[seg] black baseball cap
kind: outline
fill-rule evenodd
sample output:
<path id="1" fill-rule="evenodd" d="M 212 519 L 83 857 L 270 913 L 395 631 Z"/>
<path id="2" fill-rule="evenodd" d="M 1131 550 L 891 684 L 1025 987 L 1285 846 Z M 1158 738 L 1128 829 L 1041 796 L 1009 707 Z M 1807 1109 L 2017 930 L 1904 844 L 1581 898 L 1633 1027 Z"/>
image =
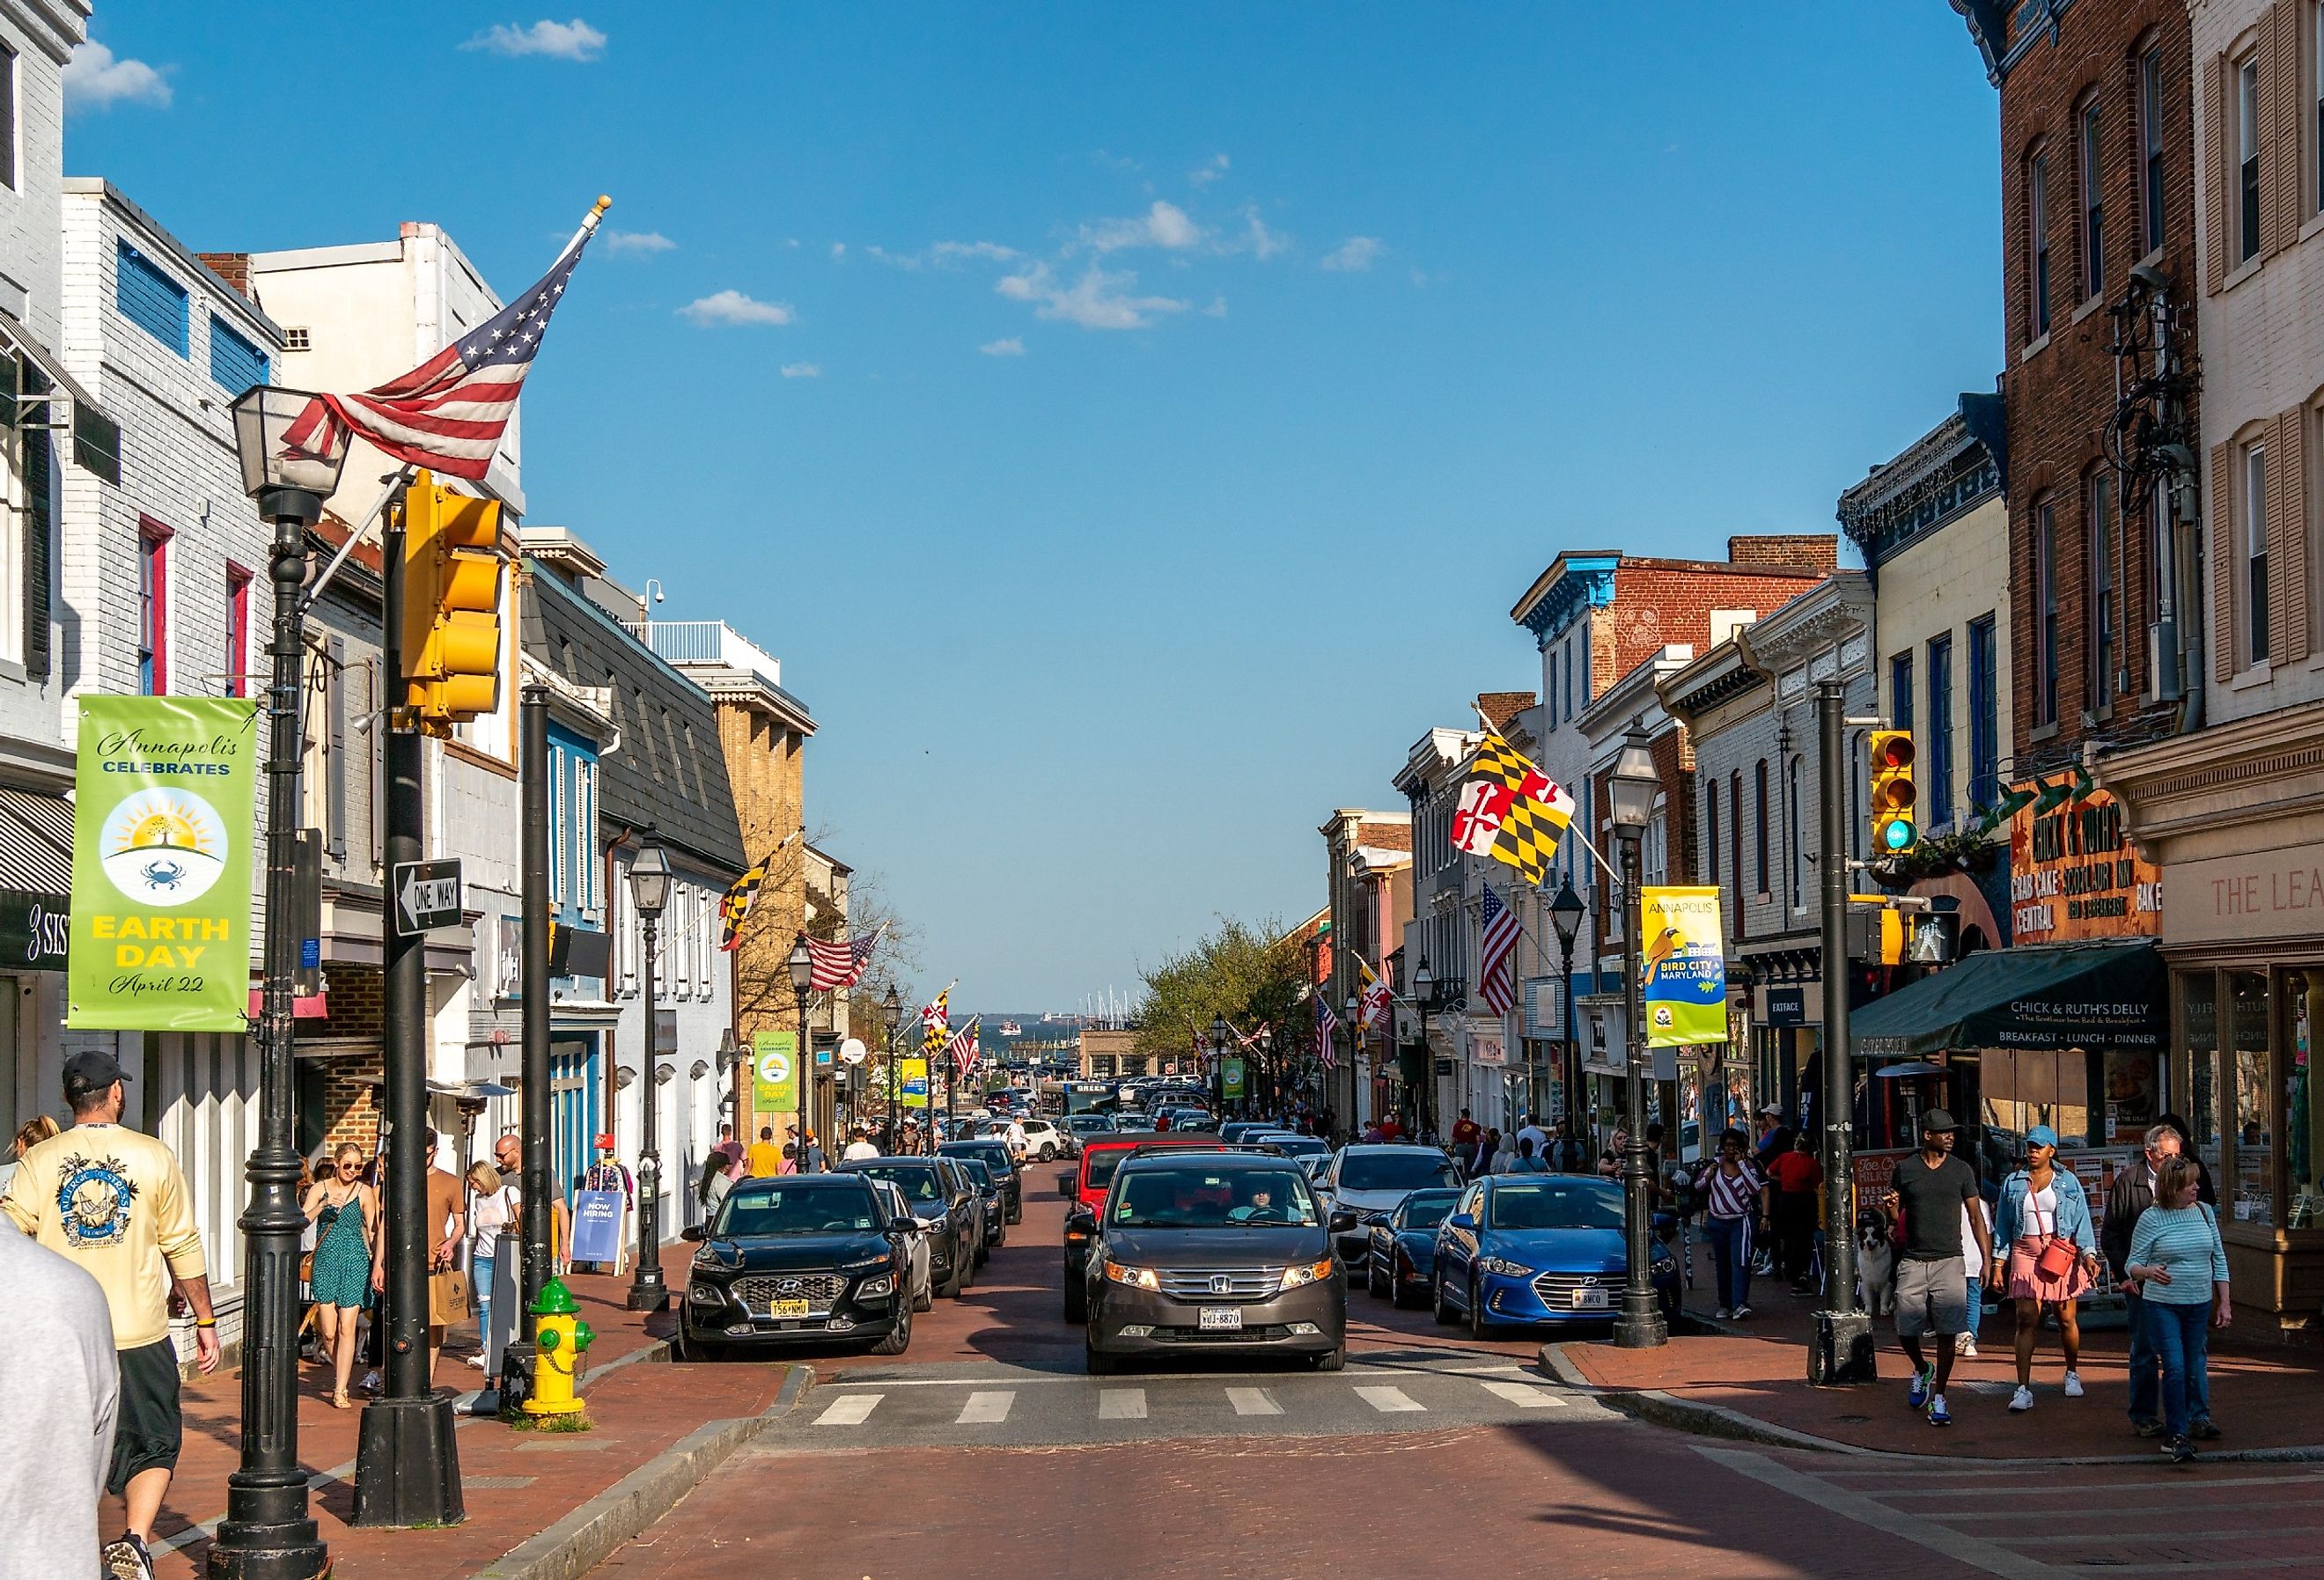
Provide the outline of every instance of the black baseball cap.
<path id="1" fill-rule="evenodd" d="M 124 1081 L 130 1078 L 111 1052 L 91 1048 L 78 1052 L 66 1060 L 63 1068 L 63 1085 L 68 1091 L 81 1090 L 102 1091 L 117 1081 Z"/>
<path id="2" fill-rule="evenodd" d="M 1933 1108 L 1924 1112 L 1921 1118 L 1920 1128 L 1923 1134 L 1952 1133 L 1958 1129 L 1953 1117 L 1948 1112 L 1940 1108 Z"/>

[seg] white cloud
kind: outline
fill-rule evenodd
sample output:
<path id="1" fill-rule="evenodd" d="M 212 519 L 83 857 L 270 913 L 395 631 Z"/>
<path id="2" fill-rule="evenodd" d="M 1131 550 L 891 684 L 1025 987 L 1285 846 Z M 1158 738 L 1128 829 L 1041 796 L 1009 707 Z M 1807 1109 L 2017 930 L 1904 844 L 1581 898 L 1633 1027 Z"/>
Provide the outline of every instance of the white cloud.
<path id="1" fill-rule="evenodd" d="M 1021 256 L 1018 250 L 1008 246 L 985 241 L 962 243 L 946 241 L 935 244 L 931 254 L 937 263 L 968 259 L 982 259 L 996 262 L 1011 262 Z"/>
<path id="2" fill-rule="evenodd" d="M 830 247 L 830 256 L 835 261 L 844 260 L 847 252 L 847 245 L 843 242 L 833 242 Z"/>
<path id="3" fill-rule="evenodd" d="M 1323 269 L 1342 272 L 1367 272 L 1384 250 L 1379 238 L 1368 236 L 1351 236 L 1320 261 Z"/>
<path id="4" fill-rule="evenodd" d="M 994 340 L 984 344 L 979 347 L 981 353 L 989 356 L 1002 357 L 1022 356 L 1026 352 L 1021 339 L 1011 337 Z"/>
<path id="5" fill-rule="evenodd" d="M 1225 318 L 1228 312 L 1226 299 L 1221 294 L 1215 296 L 1212 303 L 1202 310 L 1205 316 L 1216 318 Z"/>
<path id="6" fill-rule="evenodd" d="M 124 102 L 167 107 L 173 98 L 171 88 L 161 72 L 141 60 L 116 58 L 108 47 L 92 39 L 78 45 L 61 72 L 68 108 L 104 110 Z"/>
<path id="7" fill-rule="evenodd" d="M 677 244 L 659 232 L 637 232 L 609 230 L 604 234 L 603 245 L 610 252 L 651 254 L 674 250 Z"/>
<path id="8" fill-rule="evenodd" d="M 1289 248 L 1289 239 L 1281 234 L 1271 231 L 1265 224 L 1255 209 L 1246 209 L 1247 232 L 1240 245 L 1249 248 L 1255 259 L 1263 262 Z"/>
<path id="9" fill-rule="evenodd" d="M 678 311 L 701 327 L 776 326 L 790 324 L 796 316 L 788 303 L 761 302 L 739 291 L 730 288 L 696 300 Z"/>
<path id="10" fill-rule="evenodd" d="M 541 56 L 574 61 L 589 61 L 600 57 L 608 41 L 606 34 L 576 17 L 567 23 L 543 19 L 525 27 L 513 24 L 497 24 L 459 46 L 465 50 L 484 50 L 507 56 Z"/>
<path id="11" fill-rule="evenodd" d="M 864 249 L 867 254 L 877 261 L 908 271 L 915 271 L 922 267 L 922 260 L 915 254 L 891 253 L 874 244 Z"/>
<path id="12" fill-rule="evenodd" d="M 783 379 L 807 378 L 820 378 L 822 371 L 818 365 L 811 363 L 802 362 L 782 365 L 779 371 Z"/>
<path id="13" fill-rule="evenodd" d="M 1204 188 L 1222 178 L 1231 167 L 1228 154 L 1221 152 L 1206 164 L 1188 173 L 1187 180 L 1197 189 Z"/>
<path id="14" fill-rule="evenodd" d="M 1172 250 L 1190 249 L 1201 242 L 1206 233 L 1184 210 L 1165 200 L 1157 199 L 1146 214 L 1135 217 L 1108 220 L 1083 228 L 1081 240 L 1101 254 L 1129 247 L 1156 246 Z"/>
<path id="15" fill-rule="evenodd" d="M 1136 283 L 1136 275 L 1129 272 L 1108 272 L 1093 263 L 1073 286 L 1057 286 L 1047 263 L 1036 263 L 1029 269 L 1001 279 L 994 289 L 1006 298 L 1035 304 L 1036 317 L 1069 322 L 1090 329 L 1126 329 L 1148 327 L 1153 314 L 1185 311 L 1188 302 L 1166 297 L 1130 295 L 1129 289 Z"/>

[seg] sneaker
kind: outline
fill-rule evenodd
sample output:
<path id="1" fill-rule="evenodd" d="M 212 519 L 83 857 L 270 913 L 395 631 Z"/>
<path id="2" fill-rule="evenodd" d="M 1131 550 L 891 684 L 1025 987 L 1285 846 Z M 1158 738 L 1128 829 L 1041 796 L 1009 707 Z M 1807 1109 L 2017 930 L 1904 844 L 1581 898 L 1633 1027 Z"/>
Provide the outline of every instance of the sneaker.
<path id="1" fill-rule="evenodd" d="M 2198 1418 L 2190 1426 L 2189 1436 L 2192 1438 L 2205 1440 L 2217 1440 L 2222 1436 L 2221 1431 L 2209 1418 Z"/>
<path id="2" fill-rule="evenodd" d="M 481 1372 L 485 1369 L 485 1363 L 484 1356 L 480 1354 L 466 1357 L 464 1363 L 466 1366 Z"/>
<path id="3" fill-rule="evenodd" d="M 1930 1366 L 1915 1370 L 1908 1395 L 1908 1407 L 1915 1410 L 1923 1409 L 1933 1394 L 1934 1367 Z"/>
<path id="4" fill-rule="evenodd" d="M 2163 1425 L 2160 1420 L 2152 1418 L 2134 1418 L 2132 1423 L 2135 1435 L 2139 1437 L 2151 1439 L 2158 1437 L 2163 1434 Z"/>
<path id="5" fill-rule="evenodd" d="M 1928 1410 L 1928 1420 L 1932 1427 L 1949 1427 L 1951 1423 L 1944 1395 L 1933 1394 Z"/>
<path id="6" fill-rule="evenodd" d="M 2192 1462 L 2197 1456 L 2197 1452 L 2190 1441 L 2183 1437 L 2167 1441 L 2163 1446 L 2163 1451 L 2174 1465 L 2181 1465 Z"/>
<path id="7" fill-rule="evenodd" d="M 2015 1389 L 2007 1408 L 2010 1411 L 2022 1413 L 2034 1408 L 2034 1401 L 2032 1390 L 2028 1386 L 2021 1385 Z"/>
<path id="8" fill-rule="evenodd" d="M 150 1556 L 143 1541 L 125 1530 L 121 1537 L 103 1549 L 100 1558 L 109 1580 L 152 1580 L 153 1573 Z"/>
<path id="9" fill-rule="evenodd" d="M 1747 1305 L 1737 1305 L 1730 1313 L 1730 1318 L 1737 1320 L 1740 1320 L 1748 1317 L 1751 1313 L 1751 1308 Z"/>
<path id="10" fill-rule="evenodd" d="M 1714 1313 L 1714 1320 L 1729 1320 L 1732 1314 L 1729 1307 L 1723 1306 L 1717 1308 Z"/>
<path id="11" fill-rule="evenodd" d="M 2079 1399 L 2084 1397 L 2084 1389 L 2077 1371 L 2069 1370 L 2064 1374 L 2063 1394 L 2070 1399 Z"/>
<path id="12" fill-rule="evenodd" d="M 1974 1336 L 1962 1335 L 1958 1342 L 1956 1349 L 1957 1359 L 1973 1360 L 1978 1358 L 1978 1353 Z"/>

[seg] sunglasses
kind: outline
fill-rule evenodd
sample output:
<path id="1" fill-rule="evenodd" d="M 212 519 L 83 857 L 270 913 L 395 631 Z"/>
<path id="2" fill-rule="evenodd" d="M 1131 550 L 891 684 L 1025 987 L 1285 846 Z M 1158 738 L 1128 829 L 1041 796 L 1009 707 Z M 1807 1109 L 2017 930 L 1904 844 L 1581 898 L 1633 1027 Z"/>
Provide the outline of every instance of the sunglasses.
<path id="1" fill-rule="evenodd" d="M 336 1165 L 337 1171 L 343 1173 L 359 1172 L 361 1166 L 358 1162 L 342 1162 Z"/>

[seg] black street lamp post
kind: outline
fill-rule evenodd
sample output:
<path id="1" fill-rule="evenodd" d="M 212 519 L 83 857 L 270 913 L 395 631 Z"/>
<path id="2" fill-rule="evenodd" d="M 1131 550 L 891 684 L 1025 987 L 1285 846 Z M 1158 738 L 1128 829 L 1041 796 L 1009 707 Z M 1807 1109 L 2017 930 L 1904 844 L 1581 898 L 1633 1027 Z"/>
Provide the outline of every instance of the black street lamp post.
<path id="1" fill-rule="evenodd" d="M 1358 1017 L 1360 1006 L 1358 994 L 1351 990 L 1343 1003 L 1349 1047 L 1348 1067 L 1349 1107 L 1340 1117 L 1342 1128 L 1351 1139 L 1361 1133 L 1355 1122 L 1355 1110 L 1361 1082 L 1362 1031 Z"/>
<path id="2" fill-rule="evenodd" d="M 652 827 L 646 828 L 627 875 L 633 904 L 641 922 L 645 1009 L 644 1053 L 641 1067 L 641 1140 L 639 1165 L 639 1254 L 625 1306 L 632 1311 L 659 1312 L 668 1308 L 669 1295 L 660 1263 L 659 1160 L 657 1103 L 659 1068 L 658 984 L 659 919 L 668 902 L 671 879 L 668 858 Z"/>
<path id="3" fill-rule="evenodd" d="M 795 1062 L 798 1104 L 798 1132 L 795 1139 L 797 1172 L 808 1173 L 809 1112 L 813 1064 L 807 1013 L 812 984 L 813 962 L 805 934 L 798 934 L 786 963 L 795 996 L 798 1038 Z"/>
<path id="4" fill-rule="evenodd" d="M 1580 1130 L 1582 1076 L 1572 994 L 1574 943 L 1586 909 L 1567 875 L 1548 909 L 1561 946 L 1564 1033 L 1565 1121 L 1577 1141 L 1586 1145 Z"/>
<path id="5" fill-rule="evenodd" d="M 898 1146 L 900 1101 L 899 1054 L 897 1045 L 897 1034 L 902 1020 L 902 1006 L 897 988 L 891 983 L 881 1001 L 881 1017 L 885 1030 L 885 1048 L 889 1071 L 889 1102 L 882 1150 L 894 1155 Z"/>
<path id="6" fill-rule="evenodd" d="M 1610 812 L 1621 863 L 1627 1072 L 1625 1089 L 1626 1146 L 1623 1160 L 1627 1273 L 1614 1340 L 1618 1347 L 1656 1347 L 1667 1343 L 1667 1330 L 1651 1280 L 1651 1177 L 1645 1130 L 1648 1049 L 1643 1015 L 1640 968 L 1641 844 L 1660 785 L 1650 753 L 1650 740 L 1638 720 L 1633 720 L 1609 781 Z"/>
<path id="7" fill-rule="evenodd" d="M 298 1267 L 305 1216 L 295 1192 L 300 1169 L 293 1130 L 293 1000 L 300 955 L 294 864 L 300 783 L 306 534 L 337 486 L 346 452 L 342 439 L 335 454 L 315 452 L 289 439 L 314 399 L 300 392 L 259 385 L 234 402 L 233 414 L 244 485 L 273 531 L 270 573 L 274 599 L 267 763 L 265 977 L 260 1024 L 260 1135 L 244 1169 L 251 1197 L 237 1224 L 244 1237 L 245 1301 L 239 1466 L 228 1477 L 228 1509 L 208 1556 L 211 1580 L 308 1580 L 329 1570 L 329 1554 L 309 1511 L 308 1481 L 298 1457 Z"/>
<path id="8" fill-rule="evenodd" d="M 1222 1014 L 1214 1013 L 1209 1030 L 1213 1058 L 1213 1072 L 1218 1083 L 1220 1112 L 1224 1113 L 1224 1092 L 1223 1071 L 1225 1050 L 1229 1034 L 1229 1026 Z"/>
<path id="9" fill-rule="evenodd" d="M 1434 1095 L 1434 1064 L 1428 1036 L 1428 1013 L 1434 1003 L 1435 983 L 1426 957 L 1424 954 L 1419 959 L 1412 982 L 1413 995 L 1417 1012 L 1422 1069 L 1425 1073 L 1421 1091 L 1415 1095 L 1416 1104 L 1422 1103 L 1424 1095 Z M 1430 1104 L 1416 1115 L 1416 1121 L 1434 1108 Z M 1417 1127 L 1423 1134 L 1426 1131 L 1423 1125 Z"/>
<path id="10" fill-rule="evenodd" d="M 1270 1111 L 1277 1106 L 1278 1095 L 1273 1061 L 1273 1035 L 1270 1024 L 1262 1026 L 1257 1036 L 1261 1068 L 1266 1083 L 1262 1110 Z M 1257 1084 L 1247 1076 L 1246 1082 L 1247 1105 Z"/>

